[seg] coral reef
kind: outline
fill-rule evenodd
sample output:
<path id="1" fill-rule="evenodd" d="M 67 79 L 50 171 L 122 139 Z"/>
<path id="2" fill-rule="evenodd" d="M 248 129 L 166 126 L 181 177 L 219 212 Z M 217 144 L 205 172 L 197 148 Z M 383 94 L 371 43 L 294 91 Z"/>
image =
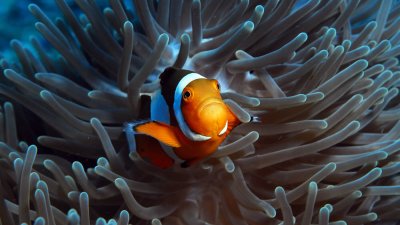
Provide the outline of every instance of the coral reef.
<path id="1" fill-rule="evenodd" d="M 399 91 L 400 67 L 398 57 L 400 53 L 400 6 L 397 1 L 321 0 L 298 1 L 258 0 L 133 0 L 133 5 L 117 0 L 110 0 L 106 7 L 101 7 L 93 0 L 75 0 L 81 12 L 74 12 L 64 0 L 55 0 L 63 17 L 49 17 L 35 4 L 29 5 L 29 11 L 38 19 L 34 26 L 55 50 L 44 49 L 38 38 L 32 37 L 28 46 L 17 40 L 10 41 L 18 60 L 3 58 L 0 65 L 2 73 L 0 87 L 2 106 L 0 116 L 0 224 L 150 224 L 305 224 L 396 224 L 400 219 L 400 140 L 400 102 Z M 167 170 L 160 170 L 140 159 L 135 152 L 129 153 L 122 123 L 148 117 L 147 96 L 159 89 L 158 76 L 165 67 L 173 66 L 194 70 L 221 82 L 223 98 L 243 123 L 229 137 L 216 153 L 199 165 L 185 169 L 178 167 Z"/>

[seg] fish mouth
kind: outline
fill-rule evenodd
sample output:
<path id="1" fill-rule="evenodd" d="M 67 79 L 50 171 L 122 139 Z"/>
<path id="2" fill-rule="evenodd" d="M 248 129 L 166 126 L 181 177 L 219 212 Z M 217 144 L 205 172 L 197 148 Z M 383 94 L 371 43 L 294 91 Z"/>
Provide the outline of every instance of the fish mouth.
<path id="1" fill-rule="evenodd" d="M 223 102 L 219 99 L 215 98 L 211 99 L 208 99 L 203 101 L 199 106 L 199 112 L 201 113 L 203 110 L 212 105 L 220 105 L 225 106 Z"/>
<path id="2" fill-rule="evenodd" d="M 210 134 L 212 136 L 221 136 L 226 133 L 226 132 L 228 128 L 228 124 L 226 112 L 226 106 L 222 100 L 220 99 L 207 99 L 199 105 L 198 116 L 199 120 L 203 122 L 207 128 L 206 127 L 207 132 L 206 133 Z"/>

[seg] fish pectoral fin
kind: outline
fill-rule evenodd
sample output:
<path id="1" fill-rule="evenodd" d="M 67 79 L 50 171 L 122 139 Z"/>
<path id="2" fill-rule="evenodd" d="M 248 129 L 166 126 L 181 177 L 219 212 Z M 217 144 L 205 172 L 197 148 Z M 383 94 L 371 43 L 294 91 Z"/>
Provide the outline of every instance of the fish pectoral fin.
<path id="1" fill-rule="evenodd" d="M 167 145 L 172 147 L 177 148 L 182 146 L 180 140 L 179 142 L 178 134 L 178 130 L 177 128 L 161 122 L 155 121 L 151 121 L 139 124 L 134 127 L 135 132 L 138 133 L 145 134 L 154 138 Z"/>

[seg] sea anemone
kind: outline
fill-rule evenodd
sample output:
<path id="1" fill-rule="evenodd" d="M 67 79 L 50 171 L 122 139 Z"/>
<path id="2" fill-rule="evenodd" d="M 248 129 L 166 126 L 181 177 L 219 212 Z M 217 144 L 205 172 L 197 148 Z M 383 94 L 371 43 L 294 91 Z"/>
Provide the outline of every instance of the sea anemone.
<path id="1" fill-rule="evenodd" d="M 400 120 L 400 67 L 398 57 L 400 53 L 400 6 L 397 1 L 323 0 L 296 1 L 260 0 L 134 0 L 130 2 L 110 0 L 107 6 L 100 6 L 93 0 L 74 0 L 81 10 L 76 12 L 63 0 L 55 0 L 63 17 L 49 18 L 37 5 L 29 4 L 29 10 L 37 19 L 35 27 L 54 49 L 44 46 L 41 39 L 32 36 L 29 46 L 17 40 L 10 41 L 17 59 L 3 58 L 0 65 L 2 72 L 0 91 L 2 103 L 0 117 L 0 209 L 1 225 L 21 224 L 129 224 L 261 224 L 396 224 L 400 219 Z M 151 94 L 159 89 L 158 75 L 168 66 L 190 69 L 221 82 L 222 97 L 243 123 L 233 131 L 217 152 L 200 164 L 187 168 L 159 169 L 143 160 L 134 152 L 129 152 L 123 128 L 124 123 L 149 117 L 148 101 Z"/>

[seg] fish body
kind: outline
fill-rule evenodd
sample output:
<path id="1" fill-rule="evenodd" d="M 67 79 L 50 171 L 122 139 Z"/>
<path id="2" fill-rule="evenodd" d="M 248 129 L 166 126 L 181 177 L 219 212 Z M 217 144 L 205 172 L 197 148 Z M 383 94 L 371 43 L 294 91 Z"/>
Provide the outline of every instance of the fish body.
<path id="1" fill-rule="evenodd" d="M 141 121 L 127 124 L 125 129 L 131 150 L 136 150 L 142 158 L 161 168 L 168 168 L 174 165 L 175 161 L 181 161 L 181 167 L 187 167 L 194 164 L 211 155 L 224 140 L 234 127 L 240 124 L 239 120 L 231 111 L 221 98 L 219 85 L 217 80 L 213 79 L 208 79 L 203 76 L 192 71 L 169 67 L 160 76 L 161 91 L 156 92 L 151 101 L 151 119 L 146 121 Z M 134 142 L 136 146 L 132 146 Z"/>

